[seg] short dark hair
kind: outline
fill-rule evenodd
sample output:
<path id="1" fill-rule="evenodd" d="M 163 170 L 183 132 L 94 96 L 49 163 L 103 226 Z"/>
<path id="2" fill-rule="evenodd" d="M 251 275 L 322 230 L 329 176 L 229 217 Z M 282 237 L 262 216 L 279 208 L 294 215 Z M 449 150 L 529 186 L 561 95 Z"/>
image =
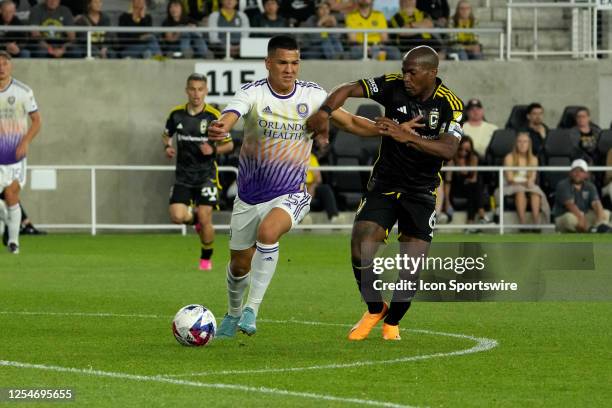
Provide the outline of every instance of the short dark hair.
<path id="1" fill-rule="evenodd" d="M 590 117 L 590 110 L 586 107 L 580 107 L 576 110 L 575 115 L 576 116 L 581 112 L 586 112 Z"/>
<path id="2" fill-rule="evenodd" d="M 530 114 L 534 109 L 543 109 L 542 105 L 539 103 L 535 102 L 530 104 L 529 104 L 526 111 L 526 114 Z"/>
<path id="3" fill-rule="evenodd" d="M 193 73 L 189 75 L 186 82 L 188 85 L 190 81 L 201 81 L 205 83 L 207 83 L 207 79 L 206 75 L 198 73 Z"/>
<path id="4" fill-rule="evenodd" d="M 282 35 L 278 35 L 273 37 L 269 40 L 267 49 L 268 55 L 272 54 L 275 50 L 279 49 L 294 50 L 298 50 L 299 52 L 299 47 L 297 42 L 294 37 Z"/>

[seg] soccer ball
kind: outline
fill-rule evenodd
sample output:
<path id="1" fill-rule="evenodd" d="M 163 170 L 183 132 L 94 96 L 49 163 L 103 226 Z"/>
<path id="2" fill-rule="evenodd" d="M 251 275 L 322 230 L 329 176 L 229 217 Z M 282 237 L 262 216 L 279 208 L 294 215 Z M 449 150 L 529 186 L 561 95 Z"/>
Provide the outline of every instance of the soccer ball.
<path id="1" fill-rule="evenodd" d="M 187 346 L 204 346 L 210 343 L 214 338 L 216 331 L 216 321 L 213 313 L 202 305 L 192 304 L 184 307 L 179 310 L 173 319 L 172 330 L 177 341 L 181 344 Z"/>

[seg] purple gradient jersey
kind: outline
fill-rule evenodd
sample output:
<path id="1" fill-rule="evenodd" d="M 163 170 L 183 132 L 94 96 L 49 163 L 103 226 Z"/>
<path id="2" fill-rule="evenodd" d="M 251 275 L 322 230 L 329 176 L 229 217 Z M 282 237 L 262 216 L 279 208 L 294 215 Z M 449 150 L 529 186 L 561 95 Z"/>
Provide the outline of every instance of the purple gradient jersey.
<path id="1" fill-rule="evenodd" d="M 28 118 L 30 114 L 37 111 L 38 109 L 32 90 L 26 85 L 19 81 L 12 79 L 8 86 L 4 89 L 0 91 L 0 165 L 10 165 L 18 162 L 16 155 L 16 149 L 28 130 Z"/>
<path id="2" fill-rule="evenodd" d="M 306 119 L 312 114 L 317 111 L 327 97 L 327 92 L 314 82 L 296 81 L 293 89 L 288 95 L 280 95 L 274 92 L 265 78 L 242 86 L 224 112 L 233 112 L 244 118 L 244 139 L 240 153 L 238 183 L 238 195 L 241 200 L 252 205 L 272 200 L 282 195 L 293 193 L 303 190 L 312 146 L 311 134 L 306 130 Z"/>

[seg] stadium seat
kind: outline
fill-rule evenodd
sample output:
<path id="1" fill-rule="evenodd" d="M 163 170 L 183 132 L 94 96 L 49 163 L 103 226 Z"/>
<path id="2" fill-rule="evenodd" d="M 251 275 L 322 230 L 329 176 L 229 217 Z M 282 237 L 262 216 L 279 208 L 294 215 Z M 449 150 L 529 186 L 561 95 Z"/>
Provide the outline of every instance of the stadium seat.
<path id="1" fill-rule="evenodd" d="M 527 109 L 528 105 L 515 105 L 512 109 L 509 117 L 504 128 L 509 129 L 513 129 L 517 131 L 527 128 L 527 121 L 526 117 Z"/>
<path id="2" fill-rule="evenodd" d="M 512 150 L 516 137 L 516 131 L 513 129 L 496 129 L 493 134 L 486 150 L 485 158 L 486 164 L 491 165 L 499 166 L 503 164 L 504 157 Z"/>
<path id="3" fill-rule="evenodd" d="M 605 130 L 600 133 L 597 146 L 598 154 L 597 156 L 603 159 L 603 162 L 600 162 L 601 165 L 605 165 L 605 159 L 608 152 L 612 147 L 612 129 L 608 130 Z"/>
<path id="4" fill-rule="evenodd" d="M 361 144 L 363 152 L 362 164 L 371 166 L 378 156 L 378 152 L 380 143 L 380 137 L 376 138 L 361 138 Z M 372 120 L 378 117 L 384 116 L 380 105 L 376 104 L 362 104 L 357 108 L 356 115 L 365 117 Z"/>
<path id="5" fill-rule="evenodd" d="M 575 152 L 580 139 L 580 135 L 576 130 L 559 128 L 557 129 L 551 129 L 548 134 L 544 142 L 544 148 L 543 152 L 546 157 L 563 156 L 571 160 L 572 156 Z"/>
<path id="6" fill-rule="evenodd" d="M 487 147 L 483 164 L 495 166 L 502 166 L 505 156 L 512 150 L 516 136 L 516 131 L 512 129 L 499 129 L 495 130 Z M 484 172 L 481 175 L 486 191 L 491 193 L 495 191 L 499 184 L 499 177 L 497 172 Z"/>
<path id="7" fill-rule="evenodd" d="M 365 117 L 369 119 L 373 120 L 377 117 L 383 116 L 382 110 L 379 104 L 362 104 L 357 108 L 356 115 Z"/>
<path id="8" fill-rule="evenodd" d="M 568 129 L 553 129 L 549 131 L 544 143 L 543 158 L 541 164 L 549 166 L 569 166 L 578 149 L 578 144 L 580 139 L 580 135 L 576 130 Z M 559 181 L 567 177 L 567 172 L 544 172 L 540 175 L 542 181 L 541 186 L 551 201 L 551 203 L 554 199 L 554 192 Z"/>
<path id="9" fill-rule="evenodd" d="M 336 172 L 332 174 L 334 180 L 333 185 L 335 191 L 341 199 L 339 203 L 347 208 L 354 209 L 357 205 L 365 188 L 365 183 L 367 180 L 367 172 L 353 172 Z M 337 134 L 332 148 L 335 159 L 335 165 L 342 166 L 357 166 L 363 164 L 363 148 L 360 142 L 360 138 L 340 129 Z"/>
<path id="10" fill-rule="evenodd" d="M 580 106 L 566 106 L 562 114 L 557 127 L 563 129 L 569 129 L 574 127 L 576 123 L 575 118 L 576 112 L 580 109 L 586 107 Z"/>

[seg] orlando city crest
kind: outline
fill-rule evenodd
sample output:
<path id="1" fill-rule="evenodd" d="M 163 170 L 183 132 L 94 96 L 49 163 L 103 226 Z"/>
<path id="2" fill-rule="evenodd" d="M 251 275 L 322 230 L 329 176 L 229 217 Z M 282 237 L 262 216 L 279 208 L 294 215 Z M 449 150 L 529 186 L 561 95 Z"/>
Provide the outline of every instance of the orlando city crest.
<path id="1" fill-rule="evenodd" d="M 208 125 L 208 120 L 202 120 L 200 123 L 200 133 L 204 134 L 205 133 L 206 133 Z"/>
<path id="2" fill-rule="evenodd" d="M 306 118 L 307 117 L 309 113 L 309 109 L 307 104 L 305 103 L 298 103 L 296 107 L 298 115 L 302 118 Z"/>
<path id="3" fill-rule="evenodd" d="M 431 129 L 436 129 L 438 125 L 439 121 L 439 112 L 437 108 L 433 108 L 429 113 L 428 120 L 428 124 Z"/>

